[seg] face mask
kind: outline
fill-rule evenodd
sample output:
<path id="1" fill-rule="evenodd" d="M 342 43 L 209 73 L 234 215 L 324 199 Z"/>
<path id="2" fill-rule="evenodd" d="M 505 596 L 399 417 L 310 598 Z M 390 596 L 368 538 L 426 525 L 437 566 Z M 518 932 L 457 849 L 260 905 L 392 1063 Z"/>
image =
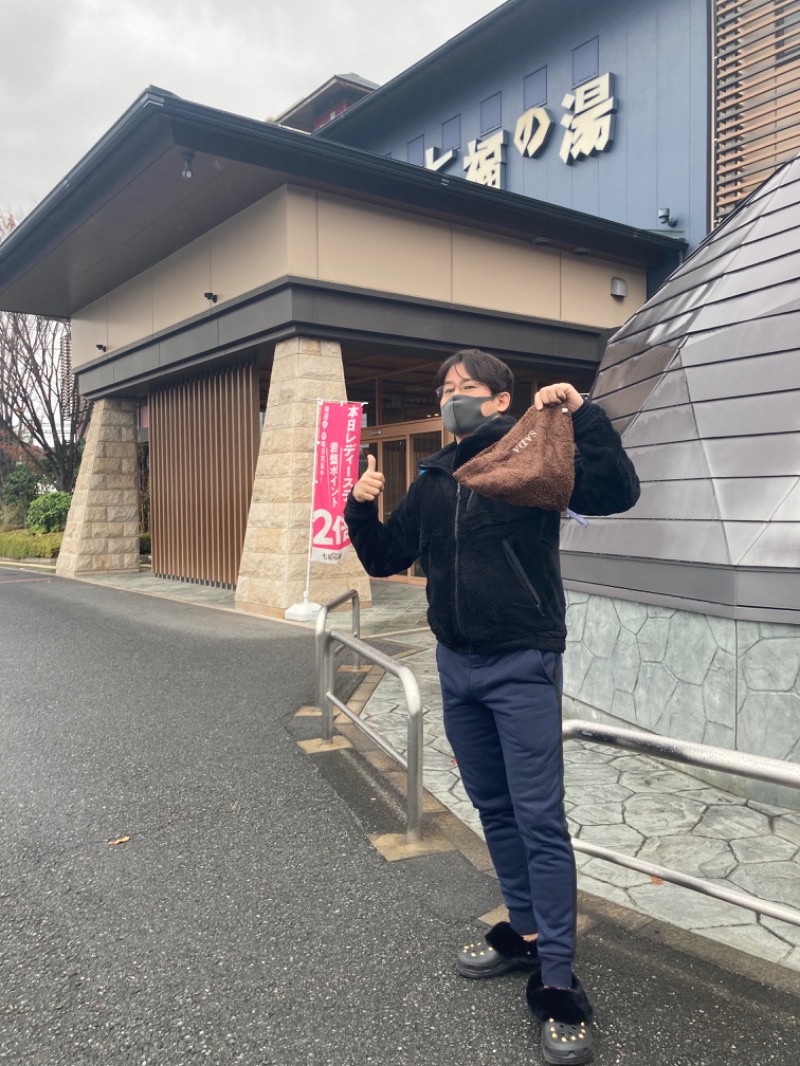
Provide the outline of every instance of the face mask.
<path id="1" fill-rule="evenodd" d="M 492 397 L 478 397 L 461 394 L 457 394 L 441 408 L 443 424 L 448 431 L 458 437 L 463 437 L 471 434 L 482 425 L 496 417 L 496 411 L 486 417 L 481 410 L 483 404 Z"/>

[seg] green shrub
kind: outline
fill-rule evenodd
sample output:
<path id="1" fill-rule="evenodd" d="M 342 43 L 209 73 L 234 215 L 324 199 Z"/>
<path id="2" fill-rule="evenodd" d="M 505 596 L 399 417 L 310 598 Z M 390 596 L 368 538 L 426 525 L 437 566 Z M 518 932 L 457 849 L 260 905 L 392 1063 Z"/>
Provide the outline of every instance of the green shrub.
<path id="1" fill-rule="evenodd" d="M 19 461 L 12 471 L 8 474 L 2 487 L 2 500 L 3 506 L 2 523 L 4 528 L 19 528 L 25 524 L 28 507 L 39 491 L 40 474 L 27 464 Z"/>
<path id="2" fill-rule="evenodd" d="M 8 532 L 0 532 L 0 557 L 15 559 L 35 558 L 44 559 L 57 558 L 62 540 L 62 533 L 56 532 L 45 534 L 34 535 L 24 530 L 17 530 Z"/>
<path id="3" fill-rule="evenodd" d="M 27 509 L 27 504 L 24 511 L 17 505 L 7 505 L 3 503 L 0 506 L 0 531 L 11 531 L 18 530 L 23 526 Z"/>
<path id="4" fill-rule="evenodd" d="M 52 492 L 43 494 L 32 501 L 28 509 L 26 526 L 30 532 L 36 534 L 43 534 L 64 530 L 72 498 L 72 494 L 65 492 Z"/>
<path id="5" fill-rule="evenodd" d="M 139 540 L 140 554 L 151 555 L 151 537 L 150 533 L 140 533 Z"/>

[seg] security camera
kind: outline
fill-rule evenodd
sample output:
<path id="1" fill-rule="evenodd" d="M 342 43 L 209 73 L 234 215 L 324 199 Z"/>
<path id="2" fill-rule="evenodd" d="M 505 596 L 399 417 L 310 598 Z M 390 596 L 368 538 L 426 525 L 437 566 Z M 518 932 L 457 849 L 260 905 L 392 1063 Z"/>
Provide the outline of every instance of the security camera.
<path id="1" fill-rule="evenodd" d="M 657 214 L 658 222 L 672 227 L 676 226 L 676 218 L 671 217 L 670 208 L 659 208 Z"/>

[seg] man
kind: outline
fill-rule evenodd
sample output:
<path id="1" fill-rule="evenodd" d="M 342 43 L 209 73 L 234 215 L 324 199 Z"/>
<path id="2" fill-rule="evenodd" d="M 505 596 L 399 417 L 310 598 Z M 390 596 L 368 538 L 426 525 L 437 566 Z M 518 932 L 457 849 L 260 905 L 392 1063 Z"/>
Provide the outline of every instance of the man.
<path id="1" fill-rule="evenodd" d="M 565 603 L 559 564 L 559 513 L 507 504 L 470 491 L 456 481 L 452 472 L 507 433 L 515 421 L 507 414 L 513 391 L 513 373 L 501 360 L 475 348 L 455 352 L 440 366 L 436 381 L 443 422 L 456 440 L 420 464 L 421 473 L 384 525 L 379 520 L 375 503 L 385 487 L 373 455 L 347 501 L 345 516 L 354 548 L 368 573 L 381 578 L 405 570 L 418 558 L 427 577 L 428 619 L 436 639 L 445 728 L 468 795 L 478 811 L 510 916 L 487 932 L 485 944 L 467 945 L 456 956 L 457 971 L 468 978 L 488 978 L 516 969 L 528 971 L 527 1002 L 532 1015 L 542 1022 L 542 1052 L 549 1063 L 586 1063 L 592 1057 L 592 1007 L 572 968 L 575 952 L 576 890 L 575 862 L 565 817 L 561 725 L 561 656 L 565 648 Z M 569 507 L 580 514 L 610 514 L 630 509 L 640 494 L 636 473 L 605 413 L 564 382 L 542 388 L 533 399 L 536 409 L 560 405 L 572 416 L 575 442 L 575 484 Z"/>

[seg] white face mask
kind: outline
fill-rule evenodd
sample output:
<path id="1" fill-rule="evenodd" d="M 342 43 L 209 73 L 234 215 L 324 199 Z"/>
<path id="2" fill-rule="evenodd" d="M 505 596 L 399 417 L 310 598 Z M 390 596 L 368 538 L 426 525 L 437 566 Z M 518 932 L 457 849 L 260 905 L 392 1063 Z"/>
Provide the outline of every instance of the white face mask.
<path id="1" fill-rule="evenodd" d="M 443 424 L 448 431 L 458 437 L 468 436 L 485 423 L 492 420 L 497 416 L 497 412 L 493 412 L 489 415 L 484 415 L 481 409 L 483 404 L 495 397 L 489 396 L 472 396 L 461 394 L 456 394 L 441 409 Z"/>

